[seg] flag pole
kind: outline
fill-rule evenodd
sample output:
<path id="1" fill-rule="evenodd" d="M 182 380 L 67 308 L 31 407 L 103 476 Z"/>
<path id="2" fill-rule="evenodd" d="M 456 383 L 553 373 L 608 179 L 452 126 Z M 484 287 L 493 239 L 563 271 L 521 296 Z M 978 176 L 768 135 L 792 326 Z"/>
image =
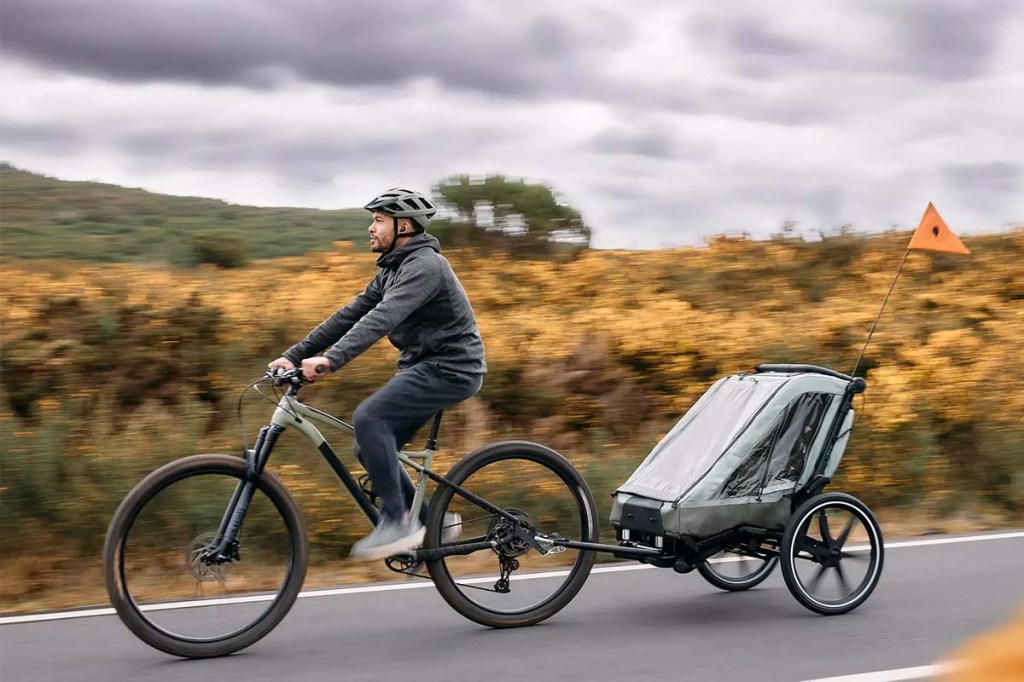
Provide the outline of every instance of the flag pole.
<path id="1" fill-rule="evenodd" d="M 852 371 L 850 376 L 855 376 L 863 357 L 867 347 L 876 328 L 883 311 L 893 290 L 911 249 L 908 247 L 898 268 L 895 276 L 884 299 L 881 307 L 872 325 L 864 345 Z"/>

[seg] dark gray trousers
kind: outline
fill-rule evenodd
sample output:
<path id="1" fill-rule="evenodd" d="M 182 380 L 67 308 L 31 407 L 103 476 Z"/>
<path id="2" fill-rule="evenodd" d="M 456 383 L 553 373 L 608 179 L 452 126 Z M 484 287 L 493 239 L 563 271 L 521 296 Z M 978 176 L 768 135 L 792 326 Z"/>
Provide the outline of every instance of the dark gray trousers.
<path id="1" fill-rule="evenodd" d="M 439 367 L 436 363 L 425 361 L 400 371 L 387 383 L 358 406 L 353 417 L 356 442 L 356 455 L 365 468 L 373 484 L 374 491 L 381 497 L 381 513 L 392 519 L 400 519 L 410 508 L 415 491 L 415 486 L 404 466 L 400 464 L 397 453 L 436 412 L 455 405 L 475 395 L 482 386 L 482 375 L 457 373 Z"/>

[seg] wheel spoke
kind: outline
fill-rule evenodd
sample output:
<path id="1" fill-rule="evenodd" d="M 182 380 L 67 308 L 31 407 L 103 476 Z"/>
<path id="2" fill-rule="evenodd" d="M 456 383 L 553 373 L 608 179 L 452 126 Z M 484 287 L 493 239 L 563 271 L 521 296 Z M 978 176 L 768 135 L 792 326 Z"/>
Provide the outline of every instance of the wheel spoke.
<path id="1" fill-rule="evenodd" d="M 837 563 L 835 567 L 837 574 L 838 579 L 844 596 L 851 594 L 852 590 L 851 590 L 847 581 L 843 570 L 841 564 Z"/>
<path id="2" fill-rule="evenodd" d="M 822 564 L 812 579 L 808 589 L 813 590 L 817 587 L 821 580 L 827 568 Z"/>
<path id="3" fill-rule="evenodd" d="M 795 548 L 797 552 L 805 552 L 810 555 L 814 555 L 813 548 L 816 543 L 813 539 L 807 536 L 800 536 L 795 541 Z"/>
<path id="4" fill-rule="evenodd" d="M 809 536 L 803 536 L 796 542 L 796 549 L 804 554 L 797 553 L 796 558 L 812 561 L 816 563 L 820 562 L 819 558 L 823 550 L 827 549 L 827 545 Z"/>
<path id="5" fill-rule="evenodd" d="M 825 509 L 823 509 L 818 513 L 819 521 L 819 529 L 824 545 L 829 548 L 834 544 L 829 532 L 828 522 Z"/>
<path id="6" fill-rule="evenodd" d="M 849 521 L 846 525 L 839 537 L 836 541 L 835 546 L 841 550 L 847 540 L 856 519 L 852 514 Z"/>

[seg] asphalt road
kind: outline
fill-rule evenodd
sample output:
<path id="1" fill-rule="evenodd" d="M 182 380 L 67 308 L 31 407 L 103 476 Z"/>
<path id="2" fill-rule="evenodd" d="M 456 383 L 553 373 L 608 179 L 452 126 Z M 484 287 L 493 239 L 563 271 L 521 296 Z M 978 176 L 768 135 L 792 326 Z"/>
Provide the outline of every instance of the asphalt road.
<path id="1" fill-rule="evenodd" d="M 938 661 L 965 639 L 1010 617 L 1024 600 L 1024 538 L 1020 533 L 1012 538 L 888 548 L 881 582 L 868 602 L 850 614 L 823 618 L 804 609 L 789 594 L 778 571 L 759 588 L 743 593 L 723 593 L 711 587 L 696 573 L 682 576 L 660 569 L 596 572 L 572 604 L 547 622 L 529 628 L 497 631 L 476 626 L 448 608 L 432 587 L 302 598 L 275 632 L 243 653 L 220 659 L 189 661 L 169 657 L 137 641 L 113 615 L 0 625 L 0 678 L 1 682 L 212 679 L 221 682 L 246 681 L 445 680 L 750 680 L 788 682 L 927 665 Z M 915 540 L 949 539 L 935 536 Z"/>

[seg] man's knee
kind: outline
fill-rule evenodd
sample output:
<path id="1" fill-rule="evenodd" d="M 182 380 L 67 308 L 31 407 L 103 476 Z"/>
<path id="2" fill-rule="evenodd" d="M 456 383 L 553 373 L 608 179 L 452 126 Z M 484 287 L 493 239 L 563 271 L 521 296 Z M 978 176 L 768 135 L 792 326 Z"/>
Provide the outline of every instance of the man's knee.
<path id="1" fill-rule="evenodd" d="M 353 415 L 353 425 L 357 433 L 361 430 L 365 431 L 381 424 L 384 416 L 380 410 L 376 409 L 372 401 L 366 400 L 361 403 L 356 409 Z"/>

